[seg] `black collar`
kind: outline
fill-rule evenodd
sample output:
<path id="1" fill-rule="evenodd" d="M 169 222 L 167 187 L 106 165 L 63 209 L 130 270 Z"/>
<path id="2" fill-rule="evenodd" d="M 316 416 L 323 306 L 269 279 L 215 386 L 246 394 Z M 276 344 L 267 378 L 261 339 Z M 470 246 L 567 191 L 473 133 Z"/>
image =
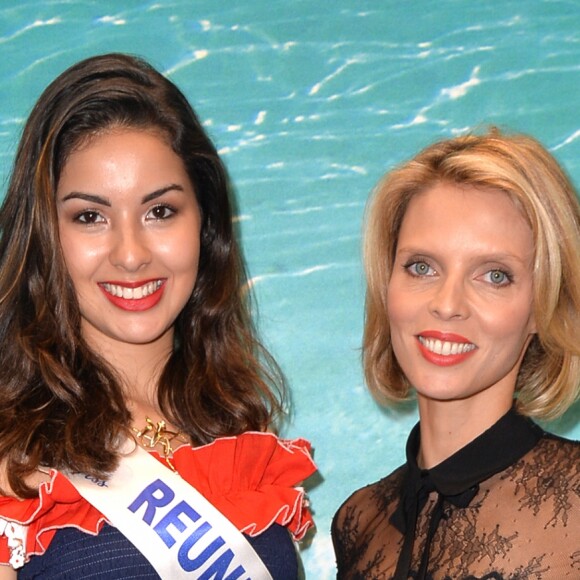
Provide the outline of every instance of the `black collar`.
<path id="1" fill-rule="evenodd" d="M 512 408 L 492 426 L 471 442 L 441 463 L 429 470 L 421 470 L 417 464 L 420 442 L 419 422 L 413 429 L 408 440 L 406 451 L 408 468 L 414 478 L 428 473 L 436 490 L 443 496 L 454 496 L 461 493 L 509 467 L 532 449 L 543 435 L 543 430 L 527 418 L 517 414 Z"/>
<path id="2" fill-rule="evenodd" d="M 429 470 L 422 469 L 416 464 L 420 445 L 420 424 L 415 425 L 408 439 L 406 450 L 407 460 L 405 477 L 402 484 L 400 501 L 395 511 L 390 517 L 390 521 L 399 531 L 405 535 L 405 539 L 395 577 L 407 578 L 414 538 L 417 518 L 432 491 L 437 491 L 439 495 L 438 511 L 442 510 L 443 501 L 459 507 L 467 507 L 478 492 L 480 483 L 512 465 L 534 447 L 545 433 L 541 428 L 528 419 L 517 414 L 512 408 L 490 428 L 446 460 Z M 425 574 L 428 563 L 429 545 L 440 518 L 440 513 L 430 525 L 430 532 L 426 544 L 426 552 L 422 559 L 421 572 Z"/>

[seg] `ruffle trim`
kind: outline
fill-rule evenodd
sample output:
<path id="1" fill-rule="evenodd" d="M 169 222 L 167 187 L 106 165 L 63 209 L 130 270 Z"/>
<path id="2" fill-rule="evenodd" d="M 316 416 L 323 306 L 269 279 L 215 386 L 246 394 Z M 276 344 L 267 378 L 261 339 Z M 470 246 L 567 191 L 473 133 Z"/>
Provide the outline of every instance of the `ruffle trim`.
<path id="1" fill-rule="evenodd" d="M 302 539 L 308 530 L 314 525 L 305 494 L 300 484 L 317 470 L 310 453 L 310 443 L 303 439 L 283 440 L 270 433 L 247 432 L 239 436 L 220 438 L 209 444 L 194 448 L 185 444 L 175 450 L 172 461 L 182 478 L 193 486 L 203 495 L 241 531 L 251 536 L 257 536 L 275 523 L 286 526 L 296 540 Z M 107 520 L 98 510 L 82 498 L 74 486 L 59 472 L 51 470 L 50 481 L 40 484 L 38 498 L 22 500 L 0 496 L 0 563 L 22 565 L 30 556 L 44 554 L 57 530 L 66 527 L 75 527 L 96 536 Z M 163 462 L 157 453 L 153 452 L 154 457 Z M 22 525 L 27 529 L 24 540 Z"/>

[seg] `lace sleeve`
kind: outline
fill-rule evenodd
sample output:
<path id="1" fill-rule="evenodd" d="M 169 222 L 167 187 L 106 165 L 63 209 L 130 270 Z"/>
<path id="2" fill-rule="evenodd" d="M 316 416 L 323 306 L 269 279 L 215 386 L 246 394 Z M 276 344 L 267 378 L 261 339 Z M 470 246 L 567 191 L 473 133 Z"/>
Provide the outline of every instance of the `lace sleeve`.
<path id="1" fill-rule="evenodd" d="M 340 508 L 334 518 L 332 526 L 332 537 L 335 550 L 338 574 L 337 578 L 352 579 L 381 578 L 389 576 L 377 575 L 379 569 L 383 573 L 391 567 L 386 560 L 393 561 L 392 554 L 396 553 L 401 536 L 397 530 L 389 525 L 388 520 L 396 505 L 401 482 L 402 470 L 397 470 L 394 474 L 376 483 L 361 489 L 349 497 Z"/>

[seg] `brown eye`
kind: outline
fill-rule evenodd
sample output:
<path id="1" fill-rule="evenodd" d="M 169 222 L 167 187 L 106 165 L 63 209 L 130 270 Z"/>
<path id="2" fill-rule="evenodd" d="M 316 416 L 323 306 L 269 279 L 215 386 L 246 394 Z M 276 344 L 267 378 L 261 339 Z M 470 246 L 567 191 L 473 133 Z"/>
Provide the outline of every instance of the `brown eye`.
<path id="1" fill-rule="evenodd" d="M 84 224 L 90 225 L 100 223 L 104 221 L 104 219 L 99 212 L 92 210 L 86 210 L 79 213 L 74 217 L 74 221 Z"/>
<path id="2" fill-rule="evenodd" d="M 155 206 L 148 211 L 146 218 L 151 219 L 157 221 L 165 220 L 172 217 L 176 212 L 176 210 L 170 206 L 165 204 L 161 204 Z"/>

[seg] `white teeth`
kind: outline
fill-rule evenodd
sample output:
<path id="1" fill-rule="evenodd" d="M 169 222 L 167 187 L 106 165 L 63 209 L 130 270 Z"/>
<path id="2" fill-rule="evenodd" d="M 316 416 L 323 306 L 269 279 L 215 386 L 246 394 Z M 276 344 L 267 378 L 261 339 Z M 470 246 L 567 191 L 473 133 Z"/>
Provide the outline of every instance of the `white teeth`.
<path id="1" fill-rule="evenodd" d="M 102 287 L 109 293 L 114 296 L 130 300 L 137 300 L 145 297 L 155 292 L 163 284 L 162 280 L 157 280 L 136 288 L 130 288 L 119 285 L 107 283 L 102 284 Z"/>
<path id="2" fill-rule="evenodd" d="M 442 341 L 438 339 L 430 338 L 426 338 L 420 335 L 418 338 L 421 344 L 428 350 L 436 354 L 445 356 L 468 353 L 477 347 L 471 343 L 461 343 L 445 341 Z"/>

